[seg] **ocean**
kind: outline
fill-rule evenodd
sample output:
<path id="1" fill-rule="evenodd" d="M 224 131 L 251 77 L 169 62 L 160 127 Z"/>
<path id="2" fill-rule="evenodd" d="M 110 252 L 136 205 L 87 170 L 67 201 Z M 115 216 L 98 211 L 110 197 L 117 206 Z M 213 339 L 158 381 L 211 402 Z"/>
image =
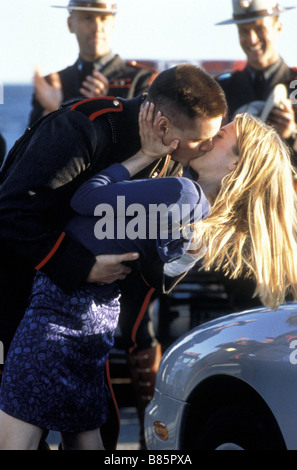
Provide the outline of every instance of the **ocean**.
<path id="1" fill-rule="evenodd" d="M 6 141 L 7 153 L 14 144 L 17 139 L 22 135 L 28 126 L 33 90 L 33 86 L 29 84 L 24 84 L 8 85 L 4 84 L 4 94 L 3 92 L 4 103 L 0 105 L 0 132 Z"/>

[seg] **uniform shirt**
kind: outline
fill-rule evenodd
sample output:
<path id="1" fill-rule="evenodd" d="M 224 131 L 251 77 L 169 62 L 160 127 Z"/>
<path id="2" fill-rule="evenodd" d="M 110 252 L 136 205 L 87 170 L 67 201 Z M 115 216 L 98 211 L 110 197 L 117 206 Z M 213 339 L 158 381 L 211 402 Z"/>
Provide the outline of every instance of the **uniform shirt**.
<path id="1" fill-rule="evenodd" d="M 256 72 L 253 68 L 248 65 L 241 71 L 236 71 L 232 73 L 223 74 L 218 77 L 218 81 L 225 93 L 228 106 L 230 120 L 234 117 L 234 113 L 242 106 L 256 100 L 254 85 L 253 85 Z M 297 71 L 287 66 L 281 58 L 277 63 L 264 70 L 264 77 L 266 86 L 261 99 L 265 101 L 277 84 L 282 83 L 287 87 L 289 96 L 292 91 L 290 85 L 293 80 L 297 78 Z"/>
<path id="2" fill-rule="evenodd" d="M 228 106 L 229 116 L 229 120 L 233 119 L 235 114 L 239 108 L 246 104 L 247 104 L 260 99 L 255 95 L 254 80 L 256 72 L 248 64 L 242 71 L 238 71 L 221 75 L 217 80 L 225 93 Z M 276 85 L 282 83 L 287 87 L 289 97 L 292 92 L 291 82 L 297 78 L 297 71 L 294 69 L 287 66 L 281 57 L 278 62 L 269 67 L 264 71 L 265 89 L 261 98 L 265 102 Z M 296 167 L 297 164 L 297 154 L 293 149 L 295 139 L 288 139 L 287 144 L 292 148 L 293 163 Z M 295 119 L 297 122 L 297 109 L 295 109 Z"/>
<path id="3" fill-rule="evenodd" d="M 157 74 L 157 70 L 139 64 L 135 61 L 123 61 L 120 56 L 111 53 L 94 62 L 87 62 L 80 58 L 76 61 L 74 65 L 70 66 L 65 69 L 58 72 L 61 80 L 63 95 L 63 102 L 80 95 L 79 91 L 83 82 L 88 75 L 92 75 L 94 68 L 104 75 L 109 80 L 109 86 L 108 95 L 130 99 L 139 95 L 146 91 Z M 31 125 L 39 119 L 43 114 L 44 110 L 33 94 L 32 109 L 30 117 L 29 125 Z M 45 78 L 49 81 L 49 77 Z"/>

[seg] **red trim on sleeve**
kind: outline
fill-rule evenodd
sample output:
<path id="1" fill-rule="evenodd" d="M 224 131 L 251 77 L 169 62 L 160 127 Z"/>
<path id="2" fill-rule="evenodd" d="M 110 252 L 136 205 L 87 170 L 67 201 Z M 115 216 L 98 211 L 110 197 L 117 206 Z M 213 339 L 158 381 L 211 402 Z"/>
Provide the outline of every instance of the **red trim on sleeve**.
<path id="1" fill-rule="evenodd" d="M 131 335 L 131 339 L 133 343 L 133 346 L 129 349 L 129 353 L 132 354 L 134 350 L 137 346 L 136 339 L 137 332 L 140 324 L 143 318 L 148 306 L 152 295 L 155 291 L 155 289 L 154 288 L 150 288 L 150 289 L 147 293 L 142 305 L 140 311 L 133 327 Z"/>
<path id="2" fill-rule="evenodd" d="M 109 112 L 121 112 L 122 110 L 122 104 L 119 105 L 121 106 L 117 109 L 111 108 L 107 108 L 94 113 L 89 116 L 90 121 L 92 121 L 98 117 L 99 116 L 105 114 Z"/>
<path id="3" fill-rule="evenodd" d="M 96 103 L 96 102 L 105 104 L 107 102 L 108 104 L 111 100 L 112 101 L 113 107 L 107 107 L 99 110 L 92 113 L 88 116 L 89 120 L 92 121 L 102 114 L 104 114 L 112 112 L 121 112 L 123 109 L 122 103 L 115 97 L 110 96 L 106 97 L 102 97 L 88 98 L 79 102 L 72 106 L 71 111 L 75 110 L 87 103 L 92 103 L 90 102 Z"/>
<path id="4" fill-rule="evenodd" d="M 40 270 L 52 257 L 58 249 L 62 242 L 66 234 L 63 232 L 52 249 L 49 253 L 35 268 L 36 270 Z"/>

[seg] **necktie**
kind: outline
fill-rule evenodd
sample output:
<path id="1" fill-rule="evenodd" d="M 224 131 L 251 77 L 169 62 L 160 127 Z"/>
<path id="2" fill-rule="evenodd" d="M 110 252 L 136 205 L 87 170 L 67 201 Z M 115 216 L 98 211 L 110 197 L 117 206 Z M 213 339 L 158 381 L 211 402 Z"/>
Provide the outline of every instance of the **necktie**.
<path id="1" fill-rule="evenodd" d="M 255 96 L 256 100 L 263 100 L 264 98 L 266 85 L 263 71 L 257 71 L 255 76 L 254 83 L 254 88 Z"/>

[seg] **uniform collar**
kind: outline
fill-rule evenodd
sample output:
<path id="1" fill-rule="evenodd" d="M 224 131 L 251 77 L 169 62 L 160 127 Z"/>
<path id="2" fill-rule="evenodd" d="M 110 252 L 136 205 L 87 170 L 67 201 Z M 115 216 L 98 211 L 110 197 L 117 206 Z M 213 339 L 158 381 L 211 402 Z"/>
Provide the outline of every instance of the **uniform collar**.
<path id="1" fill-rule="evenodd" d="M 85 65 L 92 65 L 96 70 L 101 71 L 108 63 L 114 59 L 115 55 L 111 50 L 109 53 L 104 56 L 99 58 L 92 62 L 85 61 L 83 58 L 79 57 L 77 63 L 77 69 L 80 73 L 82 71 Z"/>
<path id="2" fill-rule="evenodd" d="M 264 79 L 268 81 L 271 79 L 274 74 L 278 71 L 281 66 L 283 62 L 283 59 L 280 57 L 277 62 L 271 65 L 265 69 L 263 71 Z M 252 79 L 253 81 L 258 71 L 249 65 L 247 65 L 247 69 Z"/>

